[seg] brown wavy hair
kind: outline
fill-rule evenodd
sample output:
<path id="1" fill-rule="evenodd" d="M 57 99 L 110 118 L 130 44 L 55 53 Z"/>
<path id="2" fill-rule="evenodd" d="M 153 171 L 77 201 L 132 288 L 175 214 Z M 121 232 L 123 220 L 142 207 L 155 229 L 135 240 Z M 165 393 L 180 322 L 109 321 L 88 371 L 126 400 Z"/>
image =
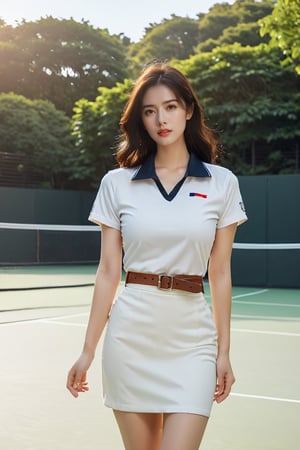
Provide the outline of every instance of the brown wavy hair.
<path id="1" fill-rule="evenodd" d="M 189 152 L 195 153 L 202 161 L 215 164 L 218 146 L 218 140 L 215 131 L 207 127 L 204 122 L 204 116 L 203 111 L 190 83 L 181 72 L 165 63 L 154 63 L 145 68 L 137 80 L 132 90 L 129 100 L 124 109 L 120 122 L 120 127 L 121 135 L 117 149 L 116 158 L 121 167 L 134 167 L 142 164 L 150 153 L 156 151 L 156 144 L 145 129 L 142 120 L 142 101 L 147 90 L 151 87 L 162 84 L 172 90 L 178 100 L 183 102 L 187 110 L 193 110 L 192 117 L 186 123 L 186 127 L 184 133 L 185 142 Z"/>

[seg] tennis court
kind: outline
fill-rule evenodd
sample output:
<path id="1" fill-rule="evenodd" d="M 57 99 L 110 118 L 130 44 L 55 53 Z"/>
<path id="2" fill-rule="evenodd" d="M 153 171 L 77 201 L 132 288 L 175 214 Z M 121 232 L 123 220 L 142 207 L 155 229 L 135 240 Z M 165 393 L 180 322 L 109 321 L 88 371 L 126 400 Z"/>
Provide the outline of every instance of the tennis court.
<path id="1" fill-rule="evenodd" d="M 0 435 L 1 449 L 10 450 L 119 450 L 123 448 L 111 411 L 102 405 L 101 394 L 101 372 L 100 348 L 89 374 L 90 392 L 74 400 L 65 388 L 66 373 L 77 356 L 83 342 L 96 266 L 64 266 L 0 267 L 0 313 L 1 381 L 2 387 L 0 417 Z M 222 405 L 214 405 L 201 450 L 295 450 L 299 448 L 300 432 L 299 422 L 300 412 L 300 395 L 298 389 L 300 377 L 299 351 L 300 333 L 300 290 L 292 290 L 237 287 L 233 290 L 232 339 L 232 361 L 237 379 L 231 396 Z M 207 297 L 209 301 L 209 291 L 206 285 Z"/>

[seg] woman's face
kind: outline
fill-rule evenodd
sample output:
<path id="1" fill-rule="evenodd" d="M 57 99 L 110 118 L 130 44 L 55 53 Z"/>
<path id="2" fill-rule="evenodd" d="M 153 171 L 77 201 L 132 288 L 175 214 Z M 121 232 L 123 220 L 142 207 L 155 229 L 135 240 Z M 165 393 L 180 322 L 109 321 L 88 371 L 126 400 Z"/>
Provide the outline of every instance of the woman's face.
<path id="1" fill-rule="evenodd" d="M 149 88 L 145 93 L 142 104 L 142 120 L 145 128 L 149 135 L 156 143 L 158 147 L 163 146 L 168 146 L 180 142 L 184 143 L 184 132 L 186 125 L 186 121 L 193 115 L 187 111 L 185 106 L 181 100 L 177 98 L 173 91 L 163 84 L 160 84 Z"/>

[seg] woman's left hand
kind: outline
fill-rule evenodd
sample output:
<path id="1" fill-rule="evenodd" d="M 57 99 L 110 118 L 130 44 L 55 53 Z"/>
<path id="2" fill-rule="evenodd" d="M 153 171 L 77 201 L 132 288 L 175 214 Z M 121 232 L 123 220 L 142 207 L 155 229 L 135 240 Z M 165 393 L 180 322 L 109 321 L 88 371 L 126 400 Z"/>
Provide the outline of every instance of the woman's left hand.
<path id="1" fill-rule="evenodd" d="M 230 361 L 228 355 L 219 355 L 217 359 L 217 381 L 214 399 L 217 403 L 220 403 L 226 399 L 230 393 L 232 385 L 234 384 L 235 380 Z"/>

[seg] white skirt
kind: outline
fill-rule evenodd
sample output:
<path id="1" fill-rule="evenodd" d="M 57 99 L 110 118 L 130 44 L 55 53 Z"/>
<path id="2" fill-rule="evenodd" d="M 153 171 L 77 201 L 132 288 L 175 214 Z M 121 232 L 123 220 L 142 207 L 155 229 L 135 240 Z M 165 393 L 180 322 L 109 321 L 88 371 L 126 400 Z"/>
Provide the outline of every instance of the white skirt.
<path id="1" fill-rule="evenodd" d="M 134 412 L 174 412 L 191 413 L 210 416 L 216 382 L 216 331 L 211 311 L 202 293 L 198 294 L 175 290 L 171 291 L 160 290 L 156 287 L 133 284 L 127 284 L 114 303 L 107 325 L 102 354 L 103 386 L 104 404 L 116 410 Z"/>

